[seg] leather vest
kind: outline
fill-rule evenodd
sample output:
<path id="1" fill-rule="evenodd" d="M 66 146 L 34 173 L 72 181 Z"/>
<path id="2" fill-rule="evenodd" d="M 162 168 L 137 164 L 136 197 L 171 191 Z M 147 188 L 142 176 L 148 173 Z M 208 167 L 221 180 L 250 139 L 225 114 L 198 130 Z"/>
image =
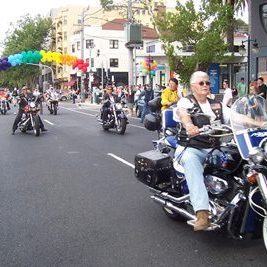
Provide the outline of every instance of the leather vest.
<path id="1" fill-rule="evenodd" d="M 210 137 L 208 136 L 200 135 L 190 138 L 187 134 L 186 130 L 182 125 L 181 128 L 178 132 L 178 142 L 183 146 L 197 148 L 201 149 L 206 148 L 212 148 L 217 146 L 221 143 L 220 142 L 219 138 Z M 209 118 L 201 113 L 203 113 L 199 104 L 193 95 L 190 95 L 185 98 L 187 98 L 191 101 L 198 110 L 197 112 L 191 115 L 191 119 L 194 125 L 198 127 L 199 128 L 203 127 L 205 125 L 211 125 L 211 122 Z M 220 121 L 222 124 L 223 122 L 222 104 L 221 103 L 214 100 L 208 98 L 211 108 L 216 117 L 217 118 L 214 120 Z"/>

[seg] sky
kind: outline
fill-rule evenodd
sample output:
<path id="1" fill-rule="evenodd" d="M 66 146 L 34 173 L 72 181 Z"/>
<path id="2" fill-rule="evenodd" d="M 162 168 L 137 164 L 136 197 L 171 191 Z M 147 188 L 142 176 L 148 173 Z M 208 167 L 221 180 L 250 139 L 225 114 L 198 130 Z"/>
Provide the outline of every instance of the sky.
<path id="1" fill-rule="evenodd" d="M 8 29 L 11 22 L 15 24 L 20 18 L 26 14 L 30 14 L 32 16 L 39 14 L 43 15 L 47 15 L 52 8 L 56 8 L 67 5 L 71 4 L 72 5 L 85 5 L 83 6 L 91 5 L 95 6 L 99 5 L 99 0 L 40 0 L 9 0 L 5 1 L 5 2 L 1 7 L 0 32 L 0 43 L 5 39 L 5 33 Z M 174 7 L 176 2 L 175 0 L 167 0 L 167 5 Z M 247 13 L 244 13 L 245 17 L 247 16 Z M 195 0 L 197 4 L 198 1 L 199 0 Z M 1 45 L 0 50 L 1 52 Z"/>

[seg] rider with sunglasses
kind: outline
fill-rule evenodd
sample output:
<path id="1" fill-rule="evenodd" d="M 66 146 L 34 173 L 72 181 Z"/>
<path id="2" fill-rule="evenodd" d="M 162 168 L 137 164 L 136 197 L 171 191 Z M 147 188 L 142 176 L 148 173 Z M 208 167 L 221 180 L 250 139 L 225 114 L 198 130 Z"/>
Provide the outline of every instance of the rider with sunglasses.
<path id="1" fill-rule="evenodd" d="M 197 219 L 194 226 L 194 231 L 204 230 L 209 227 L 209 200 L 207 191 L 204 183 L 203 168 L 203 163 L 210 150 L 217 145 L 217 140 L 207 136 L 199 135 L 199 129 L 205 125 L 215 123 L 229 121 L 229 109 L 213 99 L 208 98 L 210 91 L 210 82 L 207 73 L 199 71 L 193 73 L 190 80 L 191 94 L 180 99 L 177 104 L 176 113 L 180 123 L 181 127 L 178 137 L 180 146 L 179 145 L 176 151 L 176 155 L 180 155 L 179 160 L 183 166 L 185 171 L 185 176 L 190 193 L 190 199 L 195 212 Z"/>

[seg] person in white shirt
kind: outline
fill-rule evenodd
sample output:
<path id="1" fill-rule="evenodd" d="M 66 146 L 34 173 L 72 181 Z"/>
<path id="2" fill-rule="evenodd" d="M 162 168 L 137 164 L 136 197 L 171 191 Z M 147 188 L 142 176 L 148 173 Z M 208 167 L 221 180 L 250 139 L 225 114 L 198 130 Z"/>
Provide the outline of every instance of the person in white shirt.
<path id="1" fill-rule="evenodd" d="M 224 92 L 223 103 L 222 101 L 223 105 L 230 107 L 231 107 L 233 99 L 232 90 L 233 89 L 229 88 L 229 85 L 227 80 L 224 80 L 223 83 Z"/>

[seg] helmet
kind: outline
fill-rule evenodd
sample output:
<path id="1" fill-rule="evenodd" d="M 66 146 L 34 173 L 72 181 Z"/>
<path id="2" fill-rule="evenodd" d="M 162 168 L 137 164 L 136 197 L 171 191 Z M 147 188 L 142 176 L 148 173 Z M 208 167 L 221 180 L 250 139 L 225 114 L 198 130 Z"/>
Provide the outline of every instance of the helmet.
<path id="1" fill-rule="evenodd" d="M 147 130 L 152 131 L 160 130 L 161 126 L 161 118 L 159 114 L 150 113 L 152 114 L 147 114 L 144 119 L 144 126 Z"/>

